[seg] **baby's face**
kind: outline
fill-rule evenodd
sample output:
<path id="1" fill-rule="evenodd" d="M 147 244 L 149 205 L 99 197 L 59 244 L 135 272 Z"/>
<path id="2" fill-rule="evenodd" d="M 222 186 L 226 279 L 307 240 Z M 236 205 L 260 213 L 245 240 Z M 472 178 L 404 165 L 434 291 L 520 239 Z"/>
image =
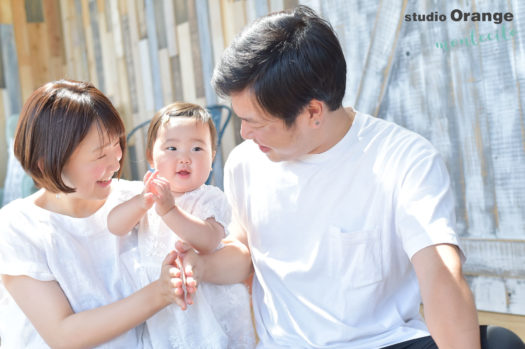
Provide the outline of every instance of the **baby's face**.
<path id="1" fill-rule="evenodd" d="M 205 183 L 211 170 L 214 154 L 212 150 L 210 131 L 208 125 L 196 120 L 190 118 L 176 117 L 172 117 L 167 123 L 160 126 L 152 150 L 152 167 L 159 171 L 159 176 L 169 180 L 171 191 L 177 196 L 193 190 Z"/>

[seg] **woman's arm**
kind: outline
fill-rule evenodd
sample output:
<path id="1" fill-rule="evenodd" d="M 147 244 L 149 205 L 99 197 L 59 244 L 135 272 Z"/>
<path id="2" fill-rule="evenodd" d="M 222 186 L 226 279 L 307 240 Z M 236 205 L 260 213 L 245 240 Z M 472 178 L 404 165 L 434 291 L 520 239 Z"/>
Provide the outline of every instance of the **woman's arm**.
<path id="1" fill-rule="evenodd" d="M 56 281 L 40 281 L 27 276 L 17 276 L 1 275 L 4 285 L 15 301 L 26 315 L 49 346 L 56 348 L 83 348 L 92 347 L 108 341 L 135 327 L 169 304 L 176 303 L 184 309 L 187 305 L 184 301 L 180 271 L 173 266 L 177 253 L 171 252 L 165 259 L 162 266 L 161 275 L 159 279 L 135 293 L 121 300 L 95 309 L 74 313 L 67 298 Z"/>

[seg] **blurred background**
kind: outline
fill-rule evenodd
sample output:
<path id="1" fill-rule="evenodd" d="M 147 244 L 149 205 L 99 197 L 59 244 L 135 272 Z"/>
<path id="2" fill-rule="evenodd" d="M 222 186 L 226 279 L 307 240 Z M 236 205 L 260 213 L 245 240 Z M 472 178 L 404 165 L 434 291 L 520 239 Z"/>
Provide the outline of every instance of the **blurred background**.
<path id="1" fill-rule="evenodd" d="M 218 99 L 209 84 L 213 69 L 223 50 L 248 23 L 270 12 L 292 8 L 299 4 L 309 5 L 333 25 L 341 41 L 348 65 L 347 88 L 344 105 L 395 122 L 419 133 L 431 141 L 442 154 L 450 171 L 457 207 L 458 231 L 468 258 L 465 270 L 479 310 L 482 323 L 498 323 L 515 330 L 525 339 L 525 78 L 525 2 L 516 0 L 478 1 L 328 0 L 0 0 L 0 168 L 1 204 L 34 191 L 31 179 L 24 175 L 12 153 L 12 139 L 22 104 L 35 89 L 49 81 L 64 78 L 90 81 L 110 98 L 124 119 L 128 132 L 153 116 L 156 110 L 169 103 L 182 100 L 209 106 L 218 104 L 229 106 L 229 102 Z M 143 143 L 146 129 L 140 128 L 130 138 L 123 178 L 141 178 L 146 168 Z M 453 21 L 450 12 L 457 9 L 463 12 L 513 13 L 513 21 Z M 238 122 L 233 117 L 225 128 L 221 143 L 222 158 L 218 160 L 220 166 L 232 148 L 240 142 Z M 435 12 L 446 16 L 445 21 L 406 21 L 412 14 L 427 15 Z M 215 178 L 215 184 L 221 186 L 221 179 Z"/>

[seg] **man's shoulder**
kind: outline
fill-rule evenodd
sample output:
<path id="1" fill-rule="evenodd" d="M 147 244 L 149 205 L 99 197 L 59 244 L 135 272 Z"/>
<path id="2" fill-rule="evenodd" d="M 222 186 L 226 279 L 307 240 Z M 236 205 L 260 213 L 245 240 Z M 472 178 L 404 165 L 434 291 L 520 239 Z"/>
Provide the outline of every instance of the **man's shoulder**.
<path id="1" fill-rule="evenodd" d="M 423 151 L 435 154 L 436 150 L 432 144 L 423 136 L 391 121 L 361 113 L 361 127 L 359 131 L 360 133 L 361 139 L 367 139 L 371 142 L 377 142 L 382 143 L 383 147 L 382 148 L 390 153 L 397 151 L 406 152 Z"/>
<path id="2" fill-rule="evenodd" d="M 257 154 L 258 149 L 256 145 L 253 141 L 249 140 L 245 140 L 233 149 L 228 156 L 226 163 L 226 167 L 235 167 L 247 162 L 249 160 L 253 160 L 257 158 L 258 152 Z"/>

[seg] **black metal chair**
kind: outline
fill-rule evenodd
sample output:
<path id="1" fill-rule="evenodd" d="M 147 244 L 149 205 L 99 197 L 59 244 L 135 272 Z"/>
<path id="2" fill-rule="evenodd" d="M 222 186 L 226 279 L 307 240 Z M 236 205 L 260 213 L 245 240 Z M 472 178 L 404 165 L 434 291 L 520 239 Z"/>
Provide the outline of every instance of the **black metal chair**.
<path id="1" fill-rule="evenodd" d="M 222 105 L 211 105 L 206 107 L 212 118 L 217 130 L 217 150 L 215 158 L 212 165 L 212 171 L 205 184 L 214 184 L 222 190 L 223 188 L 223 165 L 222 147 L 221 147 L 223 135 L 226 128 L 231 119 L 232 111 L 228 106 Z M 136 147 L 133 145 L 129 145 L 130 141 L 137 132 L 148 127 L 151 120 L 146 120 L 133 128 L 127 135 L 126 137 L 128 145 L 128 154 L 131 166 L 131 180 L 142 180 L 142 175 L 138 167 L 139 162 Z M 149 170 L 149 164 L 146 164 Z"/>

